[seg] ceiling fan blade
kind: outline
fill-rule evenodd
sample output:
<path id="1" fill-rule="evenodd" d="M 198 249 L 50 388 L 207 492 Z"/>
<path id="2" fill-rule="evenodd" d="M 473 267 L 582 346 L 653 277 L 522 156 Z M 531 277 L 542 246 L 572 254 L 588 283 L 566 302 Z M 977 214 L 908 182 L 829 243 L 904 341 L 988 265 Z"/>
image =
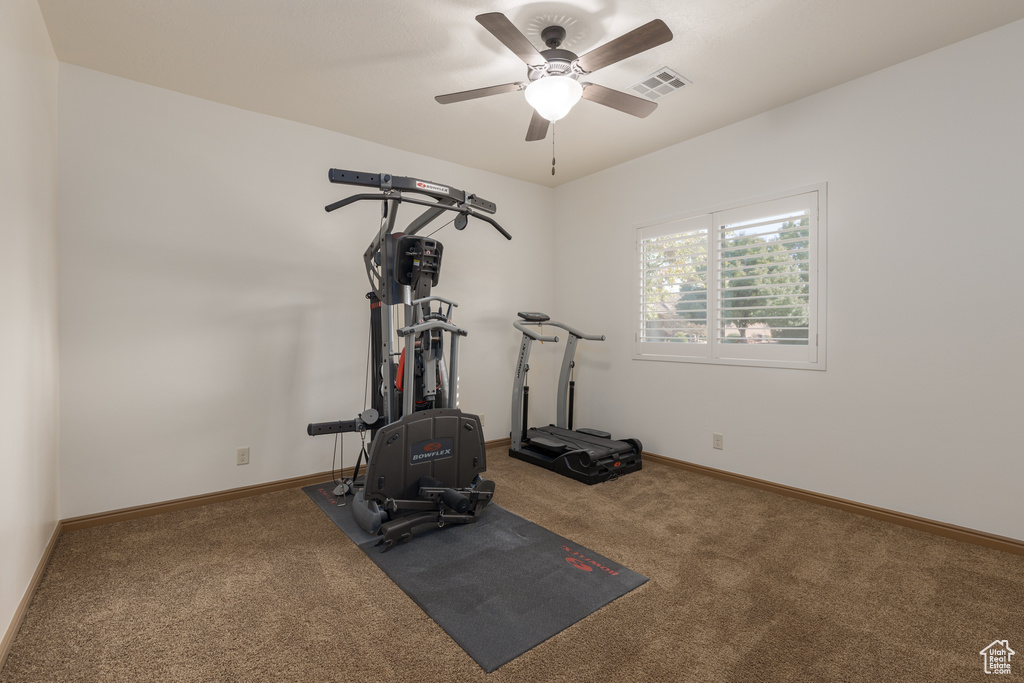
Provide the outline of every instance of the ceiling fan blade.
<path id="1" fill-rule="evenodd" d="M 478 22 L 529 66 L 542 66 L 546 64 L 546 60 L 523 33 L 519 31 L 505 15 L 499 12 L 493 12 L 475 16 Z"/>
<path id="2" fill-rule="evenodd" d="M 520 90 L 526 87 L 526 83 L 516 82 L 459 92 L 436 96 L 435 99 L 439 104 L 447 104 Z"/>
<path id="3" fill-rule="evenodd" d="M 534 111 L 533 115 L 530 122 L 526 137 L 526 141 L 539 141 L 545 139 L 551 121 L 541 116 L 538 112 Z"/>
<path id="4" fill-rule="evenodd" d="M 644 118 L 653 112 L 658 107 L 657 103 L 619 91 L 595 84 L 589 83 L 584 86 L 582 98 L 591 101 L 598 103 L 637 117 Z"/>
<path id="5" fill-rule="evenodd" d="M 652 48 L 667 42 L 673 38 L 672 32 L 662 20 L 656 19 L 587 53 L 577 59 L 577 64 L 584 72 L 592 72 Z"/>

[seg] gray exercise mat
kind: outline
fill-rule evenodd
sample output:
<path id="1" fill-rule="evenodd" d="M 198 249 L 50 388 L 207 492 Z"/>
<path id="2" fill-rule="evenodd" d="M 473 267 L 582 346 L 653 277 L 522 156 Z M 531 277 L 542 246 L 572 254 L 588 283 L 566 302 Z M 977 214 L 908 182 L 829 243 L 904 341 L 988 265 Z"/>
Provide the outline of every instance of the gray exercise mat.
<path id="1" fill-rule="evenodd" d="M 332 482 L 304 487 L 303 491 L 400 587 L 486 671 L 491 672 L 647 581 L 646 577 L 491 503 L 476 523 L 418 532 L 410 543 L 399 544 L 384 554 L 376 544 L 378 537 L 366 533 L 353 521 L 350 495 L 346 506 L 338 507 Z"/>

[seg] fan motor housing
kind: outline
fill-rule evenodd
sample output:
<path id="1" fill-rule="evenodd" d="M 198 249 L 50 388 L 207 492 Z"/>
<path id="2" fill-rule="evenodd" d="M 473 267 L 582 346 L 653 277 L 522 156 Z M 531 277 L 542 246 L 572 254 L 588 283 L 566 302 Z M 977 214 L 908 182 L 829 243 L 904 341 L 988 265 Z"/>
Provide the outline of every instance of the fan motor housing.
<path id="1" fill-rule="evenodd" d="M 547 62 L 547 69 L 542 69 L 528 68 L 528 80 L 533 81 L 545 76 L 570 76 L 577 79 L 578 75 L 572 67 L 573 62 L 577 59 L 577 55 L 567 50 L 554 48 L 542 51 L 540 54 Z"/>

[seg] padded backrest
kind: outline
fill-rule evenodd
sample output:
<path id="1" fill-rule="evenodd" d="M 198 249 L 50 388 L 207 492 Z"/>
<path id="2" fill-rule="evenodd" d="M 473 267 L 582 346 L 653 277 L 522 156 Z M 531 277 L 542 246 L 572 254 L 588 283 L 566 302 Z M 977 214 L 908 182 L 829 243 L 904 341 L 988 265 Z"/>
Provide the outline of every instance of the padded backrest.
<path id="1" fill-rule="evenodd" d="M 423 476 L 430 476 L 453 488 L 464 488 L 470 486 L 477 475 L 486 470 L 486 458 L 482 429 L 478 416 L 455 409 L 436 409 L 414 413 L 378 430 L 371 447 L 369 464 L 366 472 L 365 498 L 382 502 L 387 498 L 406 500 L 418 499 L 418 481 Z"/>

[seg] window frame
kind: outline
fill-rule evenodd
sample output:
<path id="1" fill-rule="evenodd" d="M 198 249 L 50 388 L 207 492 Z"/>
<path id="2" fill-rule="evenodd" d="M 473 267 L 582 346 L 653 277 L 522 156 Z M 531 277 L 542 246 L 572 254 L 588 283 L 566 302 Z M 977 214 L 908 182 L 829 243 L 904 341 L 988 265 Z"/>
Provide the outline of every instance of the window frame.
<path id="1" fill-rule="evenodd" d="M 816 184 L 746 200 L 724 203 L 708 209 L 677 214 L 663 219 L 634 224 L 633 277 L 630 301 L 634 336 L 633 360 L 679 362 L 818 370 L 826 370 L 827 234 L 827 182 Z M 719 235 L 723 224 L 721 217 L 771 212 L 770 205 L 802 204 L 803 200 L 816 215 L 809 228 L 809 257 L 808 343 L 804 345 L 764 344 L 724 344 L 717 341 L 718 304 L 720 297 L 718 278 L 720 251 Z M 702 223 L 707 225 L 707 342 L 692 344 L 641 341 L 641 329 L 645 319 L 642 312 L 645 300 L 642 258 L 643 240 L 657 237 L 696 231 Z M 684 231 L 680 226 L 691 226 Z"/>

